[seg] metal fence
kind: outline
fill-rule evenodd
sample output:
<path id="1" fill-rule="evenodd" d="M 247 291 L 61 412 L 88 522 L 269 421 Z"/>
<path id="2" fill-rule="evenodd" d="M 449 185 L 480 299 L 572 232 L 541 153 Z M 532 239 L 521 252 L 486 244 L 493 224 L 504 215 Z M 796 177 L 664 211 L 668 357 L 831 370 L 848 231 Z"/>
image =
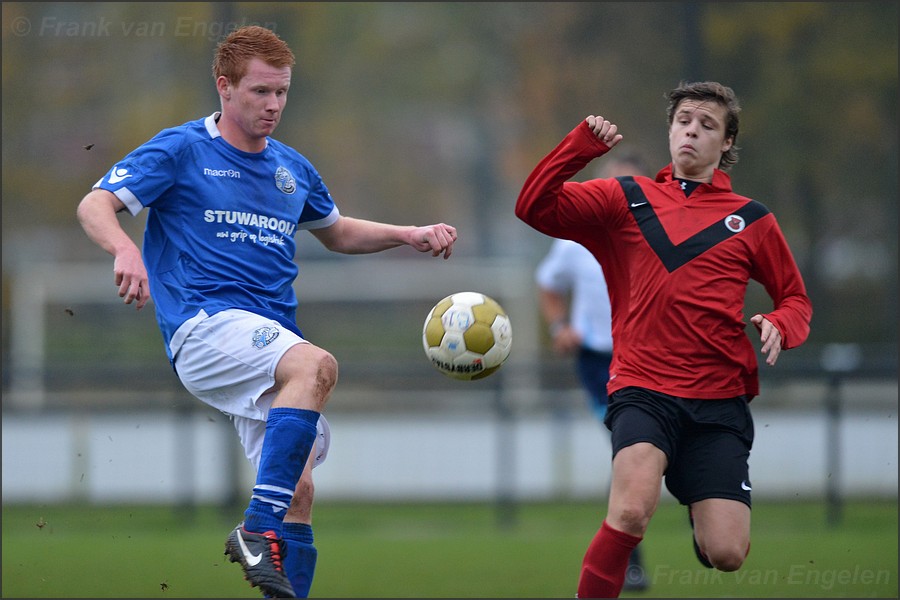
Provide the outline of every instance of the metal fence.
<path id="1" fill-rule="evenodd" d="M 317 478 L 322 497 L 413 498 L 493 498 L 508 516 L 520 500 L 532 498 L 603 496 L 608 470 L 608 437 L 589 413 L 571 363 L 549 353 L 542 339 L 530 267 L 507 262 L 426 264 L 413 260 L 355 259 L 336 266 L 331 260 L 304 265 L 297 285 L 306 336 L 334 352 L 341 364 L 340 382 L 327 410 L 340 442 Z M 113 291 L 108 263 L 81 265 L 46 264 L 17 275 L 12 297 L 10 348 L 4 359 L 3 421 L 4 501 L 29 501 L 30 491 L 62 501 L 159 501 L 187 507 L 199 502 L 239 503 L 244 500 L 250 474 L 228 420 L 187 395 L 166 361 L 153 315 L 123 306 Z M 897 347 L 845 345 L 807 346 L 785 355 L 775 369 L 762 368 L 762 396 L 754 403 L 758 436 L 766 441 L 751 465 L 775 482 L 769 493 L 784 495 L 793 492 L 827 497 L 831 522 L 839 521 L 844 497 L 852 493 L 897 496 Z M 434 371 L 421 352 L 421 327 L 431 304 L 451 292 L 479 290 L 501 301 L 512 318 L 514 350 L 507 364 L 495 375 L 478 383 L 453 381 Z M 787 443 L 805 427 L 809 453 L 820 472 L 807 473 L 810 482 L 778 480 L 779 458 L 765 447 Z M 778 427 L 780 419 L 802 417 L 804 424 L 790 431 Z M 424 454 L 416 462 L 397 453 Z M 384 468 L 369 480 L 367 472 Z"/>

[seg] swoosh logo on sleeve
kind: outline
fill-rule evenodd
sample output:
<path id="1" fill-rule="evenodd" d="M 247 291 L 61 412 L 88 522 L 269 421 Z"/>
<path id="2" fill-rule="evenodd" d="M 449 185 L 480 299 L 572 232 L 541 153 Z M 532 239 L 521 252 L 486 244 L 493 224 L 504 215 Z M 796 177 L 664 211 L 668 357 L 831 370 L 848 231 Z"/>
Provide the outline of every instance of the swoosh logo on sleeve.
<path id="1" fill-rule="evenodd" d="M 645 205 L 648 202 L 639 202 L 637 203 L 633 202 L 629 205 L 633 208 Z"/>
<path id="2" fill-rule="evenodd" d="M 109 184 L 116 184 L 120 182 L 129 177 L 132 177 L 132 175 L 128 173 L 128 170 L 124 168 L 119 168 L 113 170 L 108 179 Z"/>
<path id="3" fill-rule="evenodd" d="M 237 531 L 237 536 L 240 548 L 248 565 L 252 567 L 260 563 L 262 559 L 262 552 L 257 555 L 255 555 L 250 551 L 241 534 L 240 530 Z"/>
<path id="4" fill-rule="evenodd" d="M 750 485 L 745 481 L 742 481 L 741 484 L 741 489 L 745 491 L 751 491 L 752 489 Z"/>

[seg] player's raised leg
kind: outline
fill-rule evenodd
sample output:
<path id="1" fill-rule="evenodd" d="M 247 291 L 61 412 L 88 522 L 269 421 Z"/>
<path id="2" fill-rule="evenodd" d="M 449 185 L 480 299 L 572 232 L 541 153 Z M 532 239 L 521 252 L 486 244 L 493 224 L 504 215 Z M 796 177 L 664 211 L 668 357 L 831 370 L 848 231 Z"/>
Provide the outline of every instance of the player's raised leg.
<path id="1" fill-rule="evenodd" d="M 751 509 L 745 503 L 735 500 L 716 498 L 711 498 L 693 503 L 690 509 L 698 558 L 702 557 L 713 567 L 722 571 L 735 571 L 740 568 L 749 552 L 750 542 Z"/>
<path id="2" fill-rule="evenodd" d="M 300 343 L 289 348 L 279 361 L 275 373 L 277 395 L 268 414 L 256 482 L 244 521 L 230 535 L 226 543 L 226 553 L 244 568 L 245 576 L 251 585 L 258 586 L 267 594 L 279 597 L 296 597 L 284 567 L 285 551 L 283 536 L 283 522 L 317 436 L 317 422 L 337 380 L 337 362 L 331 354 L 309 343 Z"/>

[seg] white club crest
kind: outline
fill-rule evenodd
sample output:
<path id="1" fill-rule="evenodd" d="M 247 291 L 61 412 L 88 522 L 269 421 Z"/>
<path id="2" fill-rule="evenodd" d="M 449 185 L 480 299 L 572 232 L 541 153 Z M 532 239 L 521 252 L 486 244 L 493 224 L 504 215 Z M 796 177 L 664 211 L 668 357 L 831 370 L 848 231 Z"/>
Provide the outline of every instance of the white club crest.
<path id="1" fill-rule="evenodd" d="M 276 187 L 285 194 L 293 194 L 296 189 L 296 183 L 294 178 L 290 171 L 288 171 L 285 167 L 279 166 L 275 173 L 275 179 Z"/>
<path id="2" fill-rule="evenodd" d="M 744 218 L 736 214 L 732 214 L 725 218 L 724 223 L 727 229 L 734 233 L 739 233 L 745 228 L 746 224 Z"/>

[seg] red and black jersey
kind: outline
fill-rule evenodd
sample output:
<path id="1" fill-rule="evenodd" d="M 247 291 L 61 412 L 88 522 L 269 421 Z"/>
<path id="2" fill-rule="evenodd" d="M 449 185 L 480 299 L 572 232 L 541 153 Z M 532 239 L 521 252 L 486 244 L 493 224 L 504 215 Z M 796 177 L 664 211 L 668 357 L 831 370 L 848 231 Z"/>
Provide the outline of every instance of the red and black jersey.
<path id="1" fill-rule="evenodd" d="M 567 181 L 591 161 L 609 150 L 582 121 L 529 175 L 516 203 L 516 216 L 537 230 L 552 237 L 572 239 L 586 246 L 602 265 L 610 295 L 614 349 L 608 392 L 634 385 L 685 398 L 715 399 L 758 394 L 758 366 L 755 348 L 745 332 L 744 303 L 749 280 L 760 281 L 773 301 L 773 311 L 763 314 L 780 331 L 784 350 L 803 344 L 808 335 L 812 309 L 799 269 L 773 214 L 762 204 L 732 192 L 730 176 L 716 169 L 711 183 L 700 184 L 687 198 L 668 165 L 653 179 L 644 176 L 589 180 L 583 183 Z"/>

